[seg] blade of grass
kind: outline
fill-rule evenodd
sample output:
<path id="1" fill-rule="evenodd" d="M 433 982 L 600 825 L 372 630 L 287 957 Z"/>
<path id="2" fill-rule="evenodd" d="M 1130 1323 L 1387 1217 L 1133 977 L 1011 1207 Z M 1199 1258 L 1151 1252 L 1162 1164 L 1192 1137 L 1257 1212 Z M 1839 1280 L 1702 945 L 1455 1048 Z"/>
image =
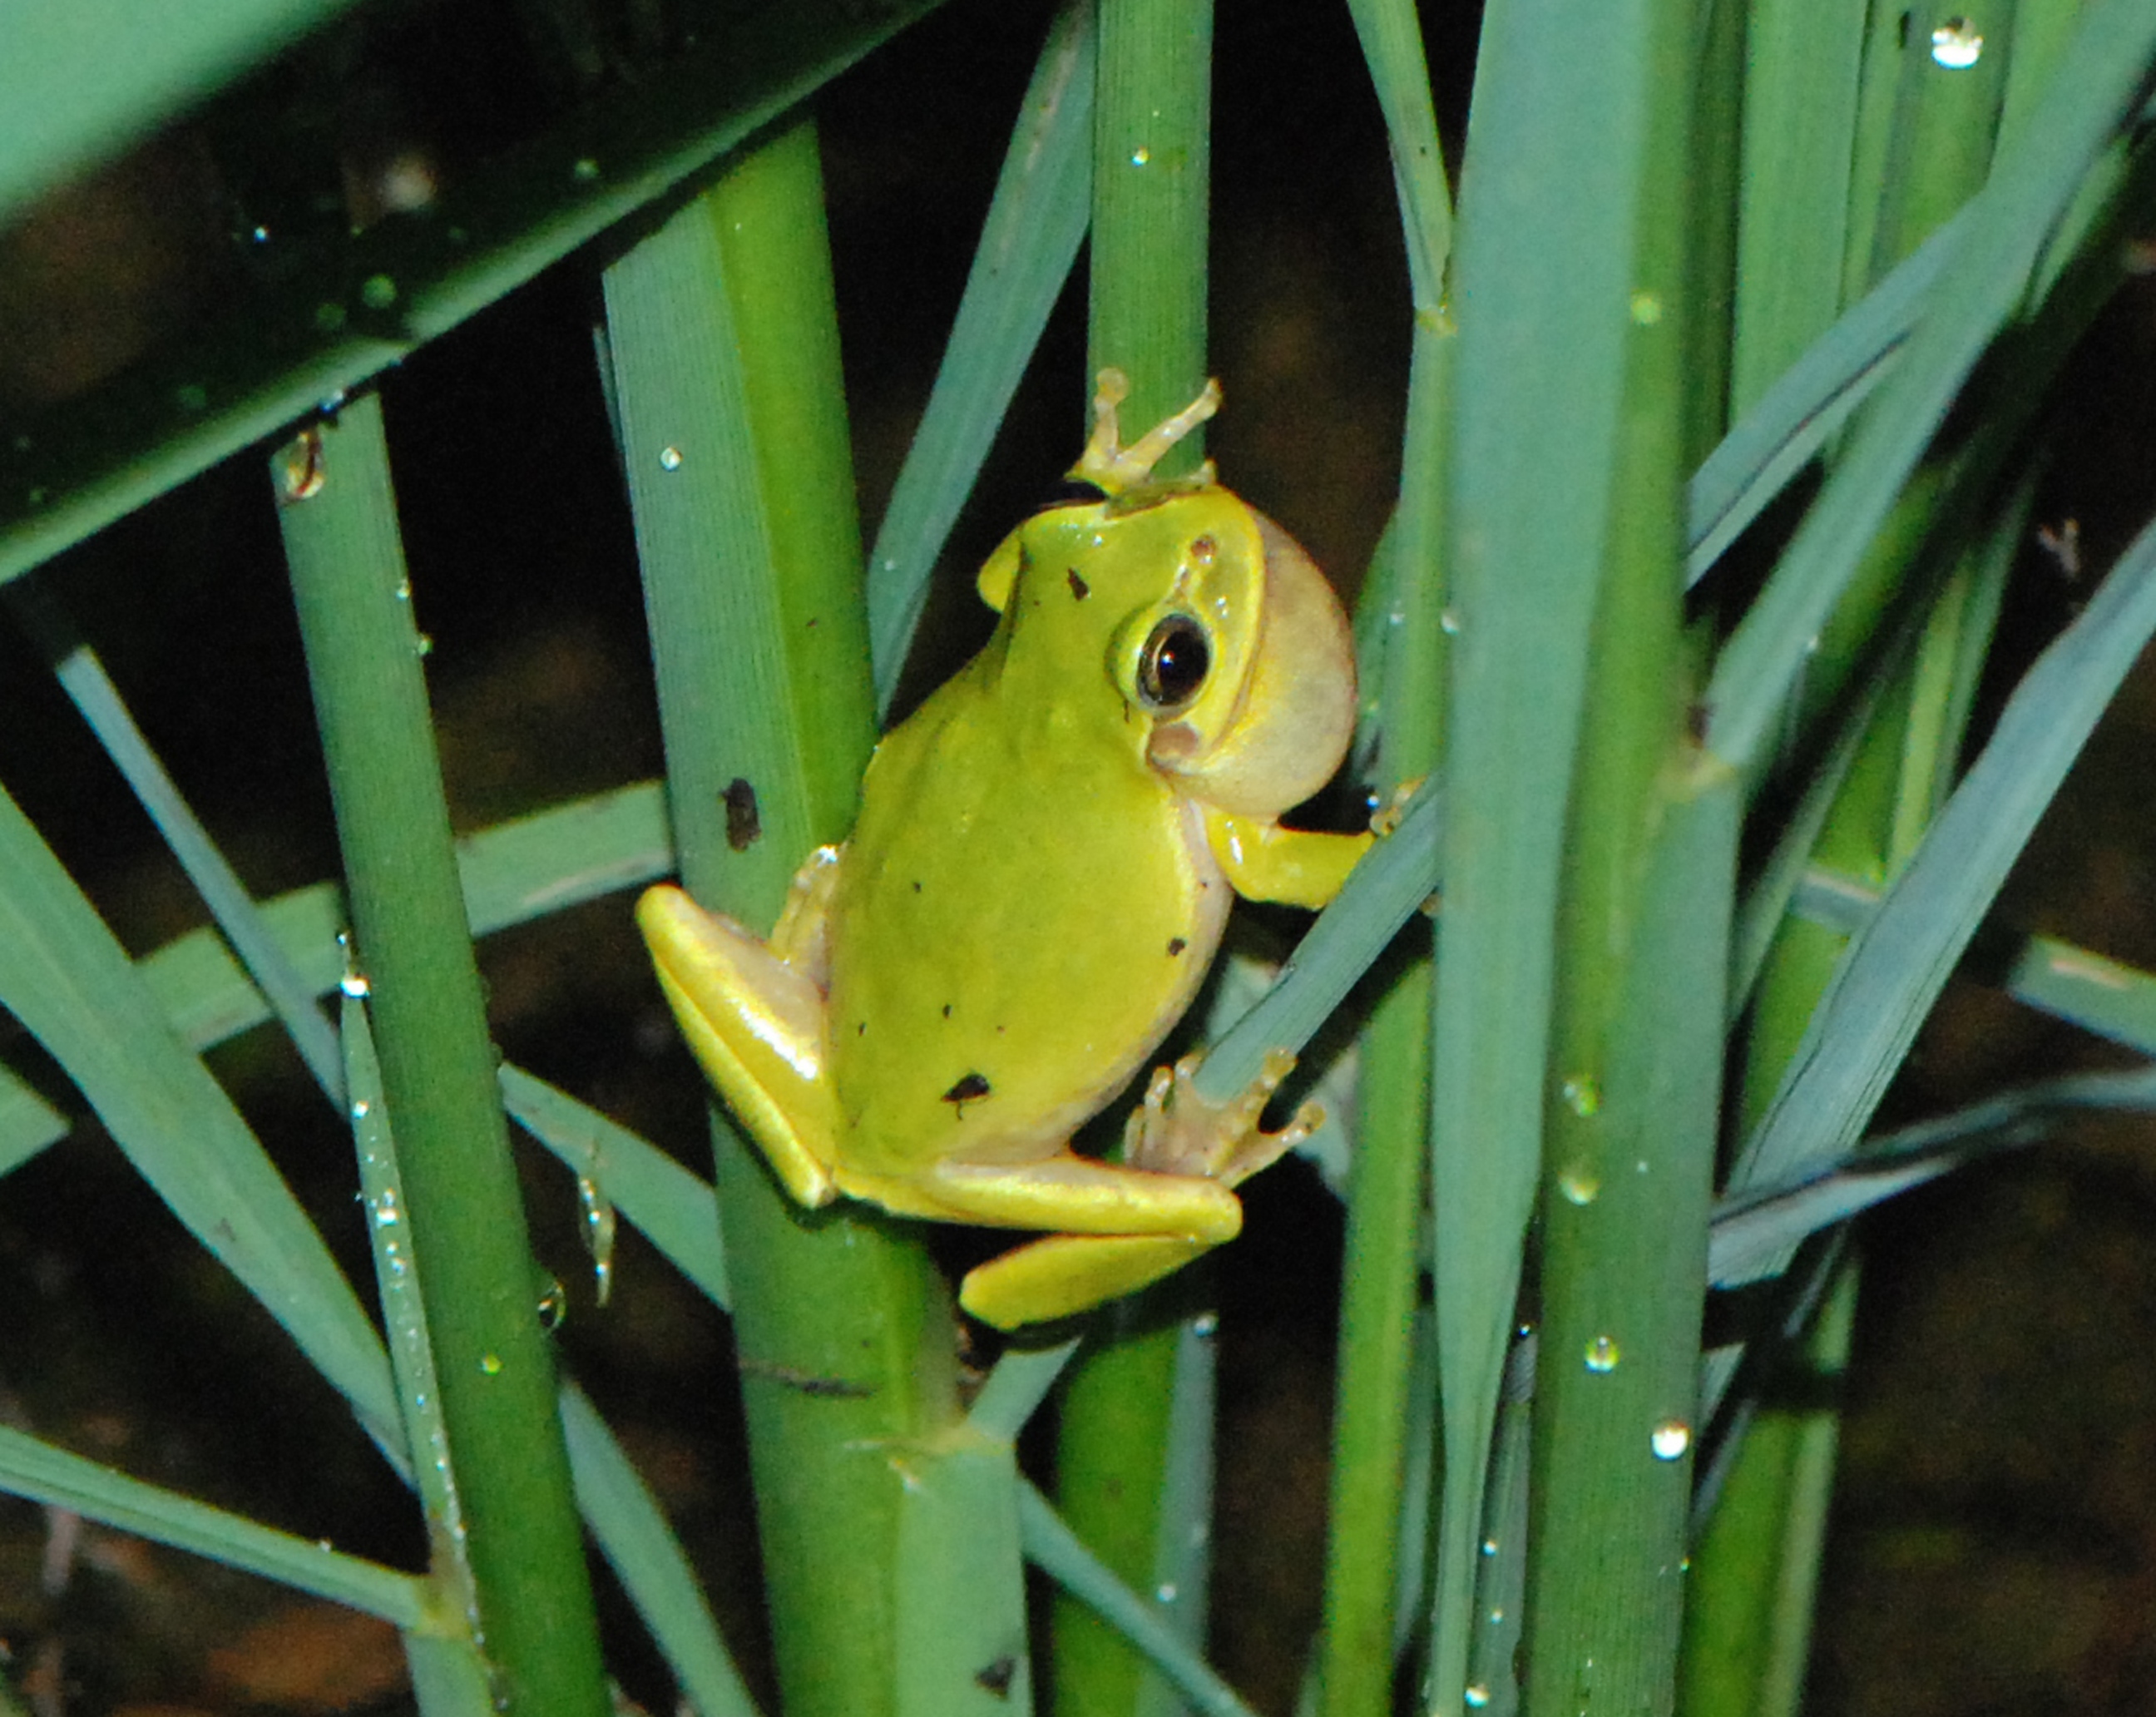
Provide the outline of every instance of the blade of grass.
<path id="1" fill-rule="evenodd" d="M 382 1618 L 407 1631 L 439 1631 L 457 1625 L 437 1611 L 436 1600 L 426 1580 L 333 1550 L 133 1478 L 8 1427 L 0 1426 L 0 1488 L 49 1506 L 66 1509 L 115 1528 L 238 1568 Z"/>
<path id="2" fill-rule="evenodd" d="M 511 1709 L 605 1710 L 593 1599 L 556 1412 L 552 1358 L 533 1308 L 532 1264 L 454 857 L 397 522 L 378 403 L 369 397 L 279 452 L 271 467 L 336 819 L 359 965 L 364 973 L 387 1110 L 396 1132 L 409 1234 L 465 1519 L 480 1632 Z"/>
<path id="3" fill-rule="evenodd" d="M 23 1023 L 75 1083 L 122 1151 L 175 1214 L 284 1326 L 325 1378 L 350 1400 L 361 1422 L 393 1463 L 403 1463 L 403 1446 L 388 1366 L 371 1323 L 316 1230 L 222 1088 L 174 1034 L 157 1001 L 92 907 L 10 797 L 0 793 L 0 1001 Z"/>
<path id="4" fill-rule="evenodd" d="M 661 791 L 653 782 L 591 796 L 499 825 L 458 842 L 459 878 L 471 933 L 480 936 L 663 876 L 675 863 Z M 235 1036 L 270 1017 L 266 1004 L 216 933 L 206 928 L 177 938 L 141 962 L 145 979 L 183 1036 L 198 1049 Z M 333 884 L 321 883 L 294 891 L 260 907 L 268 927 L 310 995 L 320 995 L 337 985 L 346 965 L 339 939 L 344 923 L 341 899 Z"/>
<path id="5" fill-rule="evenodd" d="M 531 142 L 449 186 L 422 217 L 385 223 L 290 270 L 273 290 L 240 300 L 198 335 L 132 367 L 104 387 L 18 425 L 0 445 L 0 581 L 10 578 L 379 373 L 682 184 L 935 4 L 935 0 L 901 0 L 865 13 L 850 0 L 798 0 L 745 10 L 710 30 L 662 75 L 628 81 Z"/>
<path id="6" fill-rule="evenodd" d="M 49 589 L 38 581 L 20 581 L 6 589 L 13 605 L 74 704 L 157 827 L 256 985 L 273 1009 L 316 1082 L 334 1105 L 343 1102 L 342 1072 L 335 1032 L 263 919 L 261 912 L 141 733 L 97 655 L 77 634 Z"/>
<path id="7" fill-rule="evenodd" d="M 581 1508 L 594 1538 L 631 1597 L 680 1684 L 680 1693 L 700 1717 L 755 1717 L 756 1707 L 725 1645 L 687 1559 L 652 1495 L 588 1398 L 572 1383 L 562 1388 L 559 1409 Z"/>
<path id="8" fill-rule="evenodd" d="M 332 21 L 355 0 L 221 0 L 146 16 L 126 0 L 93 0 L 59 8 L 29 0 L 0 3 L 0 39 L 8 49 L 0 64 L 0 228 L 23 204 L 70 176 L 119 152 L 177 112 L 203 99 L 301 36 Z"/>
<path id="9" fill-rule="evenodd" d="M 1399 1506 L 1409 1459 L 1409 1401 L 1426 1190 L 1433 989 L 1430 938 L 1421 931 L 1363 1031 L 1340 1313 L 1322 1632 L 1315 1669 L 1327 1717 L 1383 1713 L 1390 1705 L 1401 1581 Z M 1383 689 L 1375 714 L 1379 795 L 1436 774 L 1441 749 L 1446 589 L 1440 553 L 1454 326 L 1443 307 L 1451 241 L 1451 208 L 1419 20 L 1412 7 L 1387 0 L 1355 0 L 1349 8 L 1385 120 L 1408 253 L 1414 330 L 1399 502 L 1382 547 L 1383 573 L 1364 600 L 1383 604 L 1382 620 L 1357 641 Z M 1225 1044 L 1205 1064 L 1212 1073 Z"/>
<path id="10" fill-rule="evenodd" d="M 1961 266 L 1941 281 L 1933 312 L 1918 330 L 1761 596 L 1720 655 L 1708 692 L 1711 746 L 1743 770 L 1756 767 L 1806 650 L 1860 565 L 1864 547 L 1888 512 L 1964 380 L 1996 332 L 2019 305 L 2049 237 L 2112 138 L 2138 105 L 2146 66 L 2156 48 L 2156 6 L 2148 0 L 2102 0 L 2087 12 L 2019 152 L 2001 164 L 1977 201 Z"/>
<path id="11" fill-rule="evenodd" d="M 1087 1605 L 1144 1657 L 1203 1717 L 1255 1717 L 1248 1706 L 1184 1643 L 1167 1620 L 1089 1550 L 1036 1488 L 1021 1478 L 1018 1490 L 1019 1513 L 1027 1558 L 1078 1601 Z"/>
<path id="12" fill-rule="evenodd" d="M 1073 265 L 1091 216 L 1096 17 L 1091 0 L 1069 0 L 1052 23 L 1021 109 L 934 386 L 895 486 L 868 563 L 867 600 L 879 717 L 886 720 L 938 557 Z"/>
<path id="13" fill-rule="evenodd" d="M 1456 355 L 1447 544 L 1454 614 L 1446 782 L 1445 920 L 1437 975 L 1431 1176 L 1437 1213 L 1435 1274 L 1445 1442 L 1429 1699 L 1433 1709 L 1456 1709 L 1464 1692 L 1484 1477 L 1538 1162 L 1559 870 L 1605 519 L 1616 455 L 1630 302 L 1634 213 L 1646 112 L 1642 4 L 1575 8 L 1559 0 L 1504 0 L 1486 11 L 1462 183 L 1455 301 L 1465 306 Z"/>
<path id="14" fill-rule="evenodd" d="M 1772 1105 L 1740 1154 L 1731 1183 L 1733 1190 L 1786 1177 L 1845 1153 L 1854 1144 L 1941 987 L 2087 735 L 2156 625 L 2156 526 L 2143 530 L 2072 625 L 2053 641 L 2015 690 L 1984 751 L 1879 908 L 1854 939 Z"/>

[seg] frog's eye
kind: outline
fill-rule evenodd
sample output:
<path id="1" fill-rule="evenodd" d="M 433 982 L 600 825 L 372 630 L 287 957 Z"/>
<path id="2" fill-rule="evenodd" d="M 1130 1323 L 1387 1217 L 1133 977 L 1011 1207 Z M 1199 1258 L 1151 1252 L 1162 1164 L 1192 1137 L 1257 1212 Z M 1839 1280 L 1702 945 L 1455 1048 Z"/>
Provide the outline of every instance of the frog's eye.
<path id="1" fill-rule="evenodd" d="M 1173 614 L 1159 619 L 1148 634 L 1139 655 L 1137 684 L 1142 700 L 1150 707 L 1163 712 L 1190 703 L 1202 689 L 1211 665 L 1211 650 L 1204 631 L 1197 620 L 1187 614 Z"/>

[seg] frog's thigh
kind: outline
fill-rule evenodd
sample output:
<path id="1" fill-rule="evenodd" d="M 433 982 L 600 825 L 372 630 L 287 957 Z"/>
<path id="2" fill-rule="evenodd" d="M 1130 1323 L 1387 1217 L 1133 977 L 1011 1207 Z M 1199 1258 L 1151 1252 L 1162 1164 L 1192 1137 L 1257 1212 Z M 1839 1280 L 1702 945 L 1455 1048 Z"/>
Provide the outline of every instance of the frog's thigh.
<path id="1" fill-rule="evenodd" d="M 1055 1235 L 1014 1250 L 969 1272 L 961 1288 L 961 1303 L 968 1313 L 995 1328 L 1008 1329 L 1082 1312 L 1134 1292 L 1174 1272 L 1211 1248 L 1206 1242 L 1172 1236 Z"/>
<path id="2" fill-rule="evenodd" d="M 1245 898 L 1317 908 L 1327 904 L 1338 893 L 1353 868 L 1374 841 L 1369 834 L 1347 835 L 1289 829 L 1263 820 L 1208 810 L 1204 819 L 1209 846 L 1235 892 Z"/>
<path id="3" fill-rule="evenodd" d="M 1241 1226 L 1241 1204 L 1232 1190 L 1206 1176 L 1150 1172 L 1089 1159 L 1066 1152 L 1029 1163 L 995 1165 L 942 1162 L 922 1175 L 922 1190 L 957 1219 L 991 1226 L 1042 1229 L 1091 1235 L 1168 1236 L 1212 1246 L 1235 1237 Z"/>
<path id="4" fill-rule="evenodd" d="M 661 985 L 696 1058 L 721 1095 L 749 1130 L 795 1200 L 811 1207 L 828 1203 L 837 1193 L 831 1170 L 836 1130 L 835 1108 L 825 1072 L 825 1002 L 820 988 L 733 920 L 706 912 L 677 888 L 661 887 L 648 890 L 637 904 L 637 921 L 650 948 Z"/>

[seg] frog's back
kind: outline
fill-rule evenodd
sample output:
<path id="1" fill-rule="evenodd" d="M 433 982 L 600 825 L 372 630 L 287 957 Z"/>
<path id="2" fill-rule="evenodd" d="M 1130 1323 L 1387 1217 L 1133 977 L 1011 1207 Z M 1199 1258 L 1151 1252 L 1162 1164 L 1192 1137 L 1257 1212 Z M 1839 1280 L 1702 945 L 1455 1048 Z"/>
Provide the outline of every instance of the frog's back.
<path id="1" fill-rule="evenodd" d="M 896 1173 L 932 1160 L 1026 1161 L 1050 1151 L 1120 1089 L 1187 1006 L 1217 945 L 1230 894 L 1206 847 L 1196 811 L 1127 748 L 1075 744 L 1059 712 L 995 696 L 993 645 L 884 743 L 863 785 L 863 805 L 834 903 L 829 1024 L 847 1158 L 865 1170 Z"/>

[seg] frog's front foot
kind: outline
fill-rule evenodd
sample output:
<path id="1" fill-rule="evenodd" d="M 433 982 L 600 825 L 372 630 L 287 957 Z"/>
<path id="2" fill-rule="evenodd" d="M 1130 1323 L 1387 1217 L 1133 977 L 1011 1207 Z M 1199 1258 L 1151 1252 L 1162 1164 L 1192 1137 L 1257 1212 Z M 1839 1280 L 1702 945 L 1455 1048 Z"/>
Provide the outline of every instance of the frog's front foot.
<path id="1" fill-rule="evenodd" d="M 1268 1051 L 1260 1072 L 1242 1092 L 1221 1103 L 1199 1094 L 1194 1079 L 1203 1057 L 1194 1053 L 1154 1072 L 1142 1103 L 1127 1122 L 1124 1159 L 1127 1165 L 1155 1172 L 1206 1176 L 1231 1188 L 1260 1171 L 1312 1134 L 1323 1122 L 1322 1110 L 1314 1103 L 1304 1103 L 1287 1128 L 1267 1134 L 1259 1127 L 1263 1111 L 1296 1062 L 1291 1052 L 1276 1047 Z"/>

